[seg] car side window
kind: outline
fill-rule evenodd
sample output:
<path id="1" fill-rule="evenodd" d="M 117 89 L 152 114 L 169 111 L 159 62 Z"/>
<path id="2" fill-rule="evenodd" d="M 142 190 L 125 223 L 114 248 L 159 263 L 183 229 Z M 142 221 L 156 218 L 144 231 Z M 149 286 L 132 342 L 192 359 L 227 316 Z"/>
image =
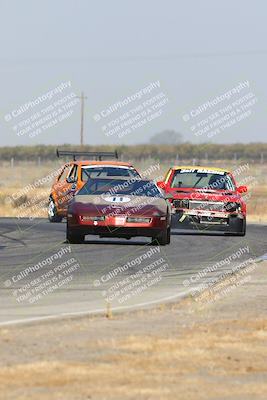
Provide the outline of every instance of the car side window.
<path id="1" fill-rule="evenodd" d="M 62 183 L 62 182 L 66 181 L 66 177 L 67 178 L 71 168 L 71 165 L 66 165 L 63 170 L 61 174 L 58 179 L 58 181 Z"/>
<path id="2" fill-rule="evenodd" d="M 69 173 L 68 178 L 71 178 L 73 182 L 75 181 L 76 183 L 77 179 L 77 173 L 78 171 L 77 164 L 74 164 L 70 172 Z"/>
<path id="3" fill-rule="evenodd" d="M 234 184 L 233 180 L 232 180 L 230 175 L 227 175 L 226 178 L 226 189 L 233 191 L 236 189 Z"/>

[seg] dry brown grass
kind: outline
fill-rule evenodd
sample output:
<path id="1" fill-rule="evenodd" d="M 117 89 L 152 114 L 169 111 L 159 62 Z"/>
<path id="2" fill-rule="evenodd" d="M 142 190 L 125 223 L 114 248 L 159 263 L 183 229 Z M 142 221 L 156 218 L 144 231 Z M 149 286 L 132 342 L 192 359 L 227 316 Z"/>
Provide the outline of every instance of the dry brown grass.
<path id="1" fill-rule="evenodd" d="M 35 163 L 21 162 L 16 165 L 11 169 L 9 163 L 4 163 L 1 168 L 0 189 L 0 217 L 47 217 L 46 206 L 51 187 L 53 180 L 53 176 L 48 182 L 41 185 L 36 185 L 36 189 L 27 189 L 27 185 L 33 185 L 38 180 L 50 175 L 55 171 L 57 171 L 61 164 L 60 162 L 51 163 L 46 163 L 40 166 Z"/>
<path id="2" fill-rule="evenodd" d="M 267 373 L 267 319 L 243 321 L 222 321 L 207 325 L 197 325 L 186 331 L 183 335 L 175 337 L 139 336 L 132 336 L 122 339 L 99 340 L 92 342 L 82 342 L 79 349 L 85 353 L 85 361 L 39 361 L 0 368 L 0 389 L 6 399 L 16 398 L 18 400 L 41 399 L 112 399 L 116 400 L 139 399 L 177 400 L 192 399 L 242 399 L 251 398 L 264 399 L 267 392 L 267 381 L 254 379 L 248 380 L 248 374 L 256 376 Z M 86 361 L 86 354 L 94 351 L 98 353 L 94 360 Z"/>
<path id="3" fill-rule="evenodd" d="M 20 207 L 13 201 L 8 203 L 7 199 L 18 193 L 18 191 L 33 183 L 38 179 L 45 177 L 60 167 L 61 161 L 51 162 L 43 164 L 39 166 L 34 163 L 29 163 L 21 162 L 12 169 L 8 163 L 4 163 L 1 169 L 0 192 L 0 217 L 16 217 L 20 216 L 31 217 L 46 217 L 46 201 L 48 198 L 52 181 L 41 186 L 34 190 L 29 190 L 26 194 L 27 198 L 20 201 Z M 249 177 L 247 184 L 250 192 L 247 195 L 248 221 L 255 222 L 267 222 L 267 164 L 250 164 L 249 170 L 245 171 L 237 177 L 237 181 L 241 183 Z M 233 170 L 238 167 L 232 163 L 213 162 L 212 165 Z M 154 173 L 154 177 L 158 177 L 165 174 L 170 165 L 164 164 L 160 164 L 160 170 Z M 145 170 L 150 167 L 151 163 L 156 165 L 156 161 L 150 161 L 136 166 L 141 171 Z M 26 208 L 27 201 L 30 202 Z M 244 161 L 241 165 L 247 164 Z M 40 206 L 36 205 L 39 201 Z"/>

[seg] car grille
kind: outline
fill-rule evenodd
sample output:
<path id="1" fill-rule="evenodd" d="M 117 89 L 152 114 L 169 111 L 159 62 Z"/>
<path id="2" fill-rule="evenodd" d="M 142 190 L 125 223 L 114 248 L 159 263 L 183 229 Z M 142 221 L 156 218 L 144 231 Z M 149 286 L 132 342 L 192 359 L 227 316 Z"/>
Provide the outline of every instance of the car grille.
<path id="1" fill-rule="evenodd" d="M 187 208 L 188 210 L 189 206 L 189 200 L 187 199 L 177 199 L 179 200 L 175 199 L 177 200 L 173 200 L 173 206 L 176 208 Z"/>
<path id="2" fill-rule="evenodd" d="M 197 201 L 193 200 L 191 201 L 189 201 L 189 209 L 210 210 L 208 211 L 225 211 L 225 206 L 223 202 L 202 201 Z"/>

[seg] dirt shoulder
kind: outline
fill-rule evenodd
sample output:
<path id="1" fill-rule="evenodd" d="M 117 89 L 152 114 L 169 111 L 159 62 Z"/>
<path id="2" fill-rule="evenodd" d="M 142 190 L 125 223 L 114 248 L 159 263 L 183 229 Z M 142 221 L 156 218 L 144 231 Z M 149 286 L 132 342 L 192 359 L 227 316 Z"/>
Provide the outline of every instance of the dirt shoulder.
<path id="1" fill-rule="evenodd" d="M 0 329 L 0 398 L 22 400 L 50 400 L 59 399 L 70 400 L 99 399 L 103 400 L 152 399 L 224 399 L 231 400 L 266 399 L 267 383 L 267 262 L 261 262 L 253 272 L 250 279 L 215 302 L 206 302 L 187 299 L 177 304 L 159 306 L 155 309 L 116 315 L 109 319 L 101 317 L 54 321 L 32 325 L 4 328 Z"/>

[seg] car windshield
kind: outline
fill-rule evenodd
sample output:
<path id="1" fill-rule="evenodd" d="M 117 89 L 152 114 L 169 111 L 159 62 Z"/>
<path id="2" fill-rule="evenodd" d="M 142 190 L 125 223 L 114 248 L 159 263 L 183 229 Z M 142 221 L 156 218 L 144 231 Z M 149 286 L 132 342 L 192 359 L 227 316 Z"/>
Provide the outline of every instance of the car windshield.
<path id="1" fill-rule="evenodd" d="M 86 182 L 90 178 L 95 178 L 116 177 L 127 177 L 131 178 L 132 177 L 139 176 L 139 175 L 136 170 L 132 167 L 116 166 L 82 166 L 82 181 Z"/>
<path id="2" fill-rule="evenodd" d="M 158 197 L 162 198 L 163 196 L 153 181 L 143 180 L 137 179 L 139 180 L 133 179 L 128 180 L 118 179 L 89 179 L 77 194 L 80 195 L 98 195 L 103 194 L 108 196 L 125 195 L 147 196 L 150 197 Z"/>
<path id="3" fill-rule="evenodd" d="M 232 178 L 229 174 L 225 172 L 221 172 L 203 169 L 191 169 L 193 170 L 185 169 L 177 169 L 173 175 L 171 183 L 171 188 L 178 188 L 176 189 L 185 188 L 193 188 L 205 190 L 228 190 L 232 191 L 235 190 L 235 185 Z"/>

